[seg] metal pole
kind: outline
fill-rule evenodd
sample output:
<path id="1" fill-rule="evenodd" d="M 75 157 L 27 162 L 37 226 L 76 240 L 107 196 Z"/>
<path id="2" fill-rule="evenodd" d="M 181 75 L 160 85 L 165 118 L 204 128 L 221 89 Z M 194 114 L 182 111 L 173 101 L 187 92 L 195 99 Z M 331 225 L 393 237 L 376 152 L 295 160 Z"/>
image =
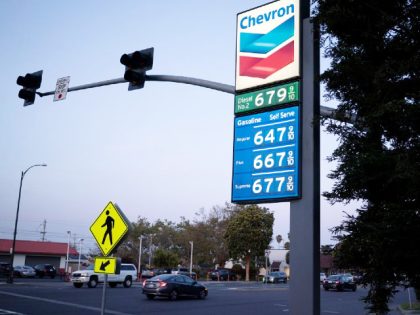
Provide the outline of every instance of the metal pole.
<path id="1" fill-rule="evenodd" d="M 139 250 L 138 267 L 138 271 L 139 279 L 140 281 L 141 270 L 141 266 L 142 250 L 142 242 L 143 236 L 142 234 L 139 238 L 140 243 L 139 244 Z"/>
<path id="2" fill-rule="evenodd" d="M 145 78 L 146 81 L 162 81 L 188 84 L 207 88 L 231 94 L 235 94 L 235 87 L 231 85 L 195 78 L 182 76 L 166 75 L 146 75 Z M 125 83 L 129 83 L 123 78 L 117 78 L 119 79 L 114 79 L 97 82 L 96 83 L 86 84 L 74 87 L 69 88 L 68 92 L 76 91 L 93 88 L 116 84 Z M 336 110 L 332 108 L 325 106 L 320 106 L 321 116 L 339 120 L 342 120 L 338 117 L 336 117 Z M 41 97 L 54 95 L 56 91 L 50 91 L 48 92 L 35 92 Z M 355 120 L 355 117 L 351 115 L 347 117 L 343 117 L 352 122 Z"/>
<path id="3" fill-rule="evenodd" d="M 71 231 L 67 231 L 68 237 L 67 252 L 66 257 L 65 272 L 65 276 L 66 278 L 68 274 L 68 270 L 69 256 L 69 251 L 70 243 Z"/>
<path id="4" fill-rule="evenodd" d="M 101 315 L 104 315 L 105 313 L 105 309 L 106 295 L 106 291 L 108 276 L 108 274 L 105 274 L 104 276 L 104 280 L 102 296 L 101 307 Z"/>
<path id="5" fill-rule="evenodd" d="M 152 256 L 152 242 L 153 234 L 150 235 L 149 248 L 149 268 L 151 268 Z"/>
<path id="6" fill-rule="evenodd" d="M 11 270 L 9 274 L 9 276 L 7 280 L 8 283 L 12 283 L 14 282 L 13 277 L 14 277 L 13 273 L 13 269 L 15 252 L 17 229 L 19 213 L 21 196 L 21 191 L 22 187 L 23 179 L 25 175 L 31 168 L 39 166 L 48 166 L 45 164 L 36 164 L 31 166 L 24 171 L 21 172 L 21 176 L 20 183 L 18 200 L 17 207 L 15 222 L 13 238 L 10 265 L 11 263 Z"/>
<path id="7" fill-rule="evenodd" d="M 79 250 L 78 265 L 78 270 L 80 270 L 81 259 L 82 251 L 82 243 L 84 239 L 80 239 L 79 242 Z"/>
<path id="8" fill-rule="evenodd" d="M 188 242 L 190 243 L 191 247 L 190 263 L 190 275 L 192 275 L 193 258 L 193 241 Z"/>
<path id="9" fill-rule="evenodd" d="M 320 130 L 318 121 L 319 113 L 319 50 L 316 46 L 316 29 L 307 17 L 303 22 L 303 40 L 302 93 L 303 97 L 302 110 L 302 146 L 301 150 L 302 164 L 302 188 L 302 199 L 290 202 L 290 228 L 292 248 L 290 252 L 291 277 L 290 288 L 290 314 L 295 315 L 305 314 L 320 315 L 320 287 L 319 282 L 320 254 Z"/>

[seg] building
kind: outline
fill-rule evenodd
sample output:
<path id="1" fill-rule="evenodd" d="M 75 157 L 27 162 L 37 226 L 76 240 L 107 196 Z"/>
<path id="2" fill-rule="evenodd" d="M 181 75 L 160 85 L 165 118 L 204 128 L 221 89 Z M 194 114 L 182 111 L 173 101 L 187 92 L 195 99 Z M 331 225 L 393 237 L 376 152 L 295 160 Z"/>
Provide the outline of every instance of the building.
<path id="1" fill-rule="evenodd" d="M 26 265 L 33 266 L 39 264 L 53 264 L 58 271 L 64 271 L 66 264 L 67 251 L 68 245 L 67 243 L 34 241 L 24 240 L 16 240 L 15 246 L 14 265 Z M 4 261 L 9 262 L 11 258 L 12 245 L 13 241 L 6 239 L 0 239 L 0 261 Z M 75 260 L 78 259 L 79 254 L 77 250 L 70 246 L 69 249 L 69 254 L 70 258 L 69 260 L 70 266 L 74 264 Z M 84 255 L 80 258 L 83 263 L 87 260 Z M 74 265 L 71 269 L 75 270 Z"/>

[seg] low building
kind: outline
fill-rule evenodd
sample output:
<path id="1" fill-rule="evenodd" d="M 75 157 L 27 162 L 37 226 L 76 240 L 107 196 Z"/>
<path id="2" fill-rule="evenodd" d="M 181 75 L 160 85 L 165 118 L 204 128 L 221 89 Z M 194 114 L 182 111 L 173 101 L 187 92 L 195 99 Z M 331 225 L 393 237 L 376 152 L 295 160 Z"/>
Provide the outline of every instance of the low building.
<path id="1" fill-rule="evenodd" d="M 15 247 L 15 252 L 13 265 L 26 265 L 33 266 L 39 264 L 51 264 L 59 271 L 64 271 L 66 263 L 68 243 L 34 241 L 24 240 L 16 240 Z M 0 239 L 0 261 L 4 261 L 9 262 L 11 258 L 12 246 L 13 241 L 6 239 Z M 75 257 L 78 257 L 79 254 L 76 249 L 70 246 L 69 248 L 70 264 L 74 261 Z M 85 256 L 80 259 L 85 262 L 86 258 Z"/>

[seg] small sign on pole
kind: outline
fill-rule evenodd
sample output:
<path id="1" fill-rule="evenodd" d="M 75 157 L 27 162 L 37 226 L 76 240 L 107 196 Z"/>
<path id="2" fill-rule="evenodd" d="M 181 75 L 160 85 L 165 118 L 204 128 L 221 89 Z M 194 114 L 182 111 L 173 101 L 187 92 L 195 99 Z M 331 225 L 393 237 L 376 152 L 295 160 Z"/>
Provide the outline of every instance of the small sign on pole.
<path id="1" fill-rule="evenodd" d="M 58 101 L 63 100 L 65 99 L 69 88 L 70 76 L 68 76 L 66 77 L 60 78 L 57 80 L 55 92 L 54 97 L 54 101 Z"/>

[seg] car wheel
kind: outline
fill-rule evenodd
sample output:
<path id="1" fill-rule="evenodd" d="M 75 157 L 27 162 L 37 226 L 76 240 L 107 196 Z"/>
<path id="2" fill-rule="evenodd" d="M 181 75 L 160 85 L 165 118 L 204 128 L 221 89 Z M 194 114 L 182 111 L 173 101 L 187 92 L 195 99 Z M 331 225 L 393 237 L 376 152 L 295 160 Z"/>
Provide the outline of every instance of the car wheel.
<path id="1" fill-rule="evenodd" d="M 55 275 L 51 275 L 50 278 L 53 279 L 55 278 Z"/>
<path id="2" fill-rule="evenodd" d="M 73 283 L 73 286 L 76 288 L 81 288 L 83 285 L 83 283 Z"/>
<path id="3" fill-rule="evenodd" d="M 95 277 L 91 277 L 88 283 L 87 283 L 89 288 L 95 288 L 97 286 L 98 282 L 97 278 Z"/>
<path id="4" fill-rule="evenodd" d="M 115 282 L 109 282 L 109 286 L 112 288 L 115 288 L 117 285 L 117 283 Z"/>
<path id="5" fill-rule="evenodd" d="M 327 291 L 330 289 L 328 287 L 324 287 L 324 290 Z"/>
<path id="6" fill-rule="evenodd" d="M 284 283 L 287 284 L 287 279 L 286 280 L 285 278 Z"/>
<path id="7" fill-rule="evenodd" d="M 154 296 L 156 295 L 150 294 L 145 295 L 147 296 L 147 299 L 152 300 L 156 297 Z"/>
<path id="8" fill-rule="evenodd" d="M 178 296 L 178 294 L 176 290 L 175 290 L 171 291 L 171 292 L 169 296 L 169 299 L 173 301 L 176 300 L 177 300 Z"/>
<path id="9" fill-rule="evenodd" d="M 126 278 L 123 283 L 123 285 L 126 289 L 127 288 L 131 287 L 132 283 L 132 281 L 131 277 L 126 277 Z"/>
<path id="10" fill-rule="evenodd" d="M 356 284 L 352 289 L 353 292 L 355 292 L 357 288 Z"/>
<path id="11" fill-rule="evenodd" d="M 198 298 L 201 299 L 205 299 L 207 295 L 205 291 L 206 290 L 201 290 L 199 293 Z"/>

